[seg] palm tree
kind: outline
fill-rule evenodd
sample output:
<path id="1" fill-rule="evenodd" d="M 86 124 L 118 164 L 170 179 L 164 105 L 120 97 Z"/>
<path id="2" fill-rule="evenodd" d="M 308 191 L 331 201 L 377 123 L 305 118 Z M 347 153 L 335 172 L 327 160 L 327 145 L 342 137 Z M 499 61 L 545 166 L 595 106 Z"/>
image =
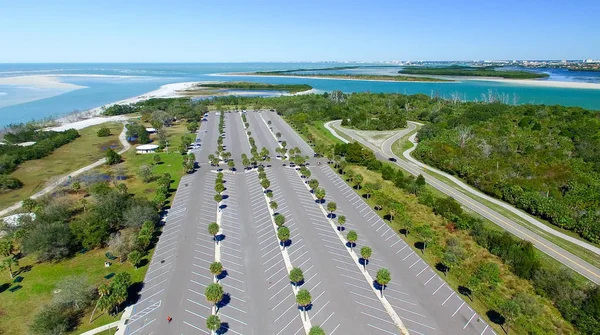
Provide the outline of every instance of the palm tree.
<path id="1" fill-rule="evenodd" d="M 372 249 L 371 248 L 367 246 L 363 246 L 360 251 L 363 262 L 364 270 L 366 270 L 366 264 L 368 263 L 368 259 L 370 258 L 372 253 Z"/>
<path id="2" fill-rule="evenodd" d="M 311 296 L 309 291 L 305 289 L 300 289 L 302 290 L 299 290 L 296 296 L 296 301 L 298 305 L 299 309 L 303 310 L 305 313 L 305 320 L 307 316 L 306 314 L 307 312 L 307 307 L 311 304 L 312 300 Z"/>
<path id="3" fill-rule="evenodd" d="M 347 233 L 347 240 L 349 243 L 351 249 L 352 249 L 356 242 L 358 238 L 358 235 L 356 231 L 352 230 Z"/>
<path id="4" fill-rule="evenodd" d="M 316 189 L 317 189 L 319 185 L 319 181 L 316 179 L 312 179 L 310 180 L 309 180 L 308 184 L 311 189 L 312 192 L 314 193 Z"/>
<path id="5" fill-rule="evenodd" d="M 218 243 L 218 241 L 217 236 L 219 232 L 220 228 L 218 224 L 215 222 L 213 222 L 209 224 L 208 229 L 209 234 L 212 235 L 214 240 L 217 245 Z"/>
<path id="6" fill-rule="evenodd" d="M 142 254 L 137 250 L 134 250 L 128 254 L 127 259 L 135 268 L 136 269 L 138 269 L 139 264 L 142 258 Z"/>
<path id="7" fill-rule="evenodd" d="M 380 268 L 382 269 L 379 269 L 376 275 L 376 280 L 377 282 L 380 286 L 381 293 L 381 297 L 383 297 L 383 291 L 388 283 L 391 281 L 391 275 L 388 269 L 384 268 Z"/>
<path id="8" fill-rule="evenodd" d="M 346 220 L 346 217 L 344 215 L 340 215 L 339 217 L 338 215 L 338 226 L 339 224 L 338 230 L 342 231 L 341 230 L 341 227 L 345 224 Z"/>
<path id="9" fill-rule="evenodd" d="M 278 206 L 277 202 L 273 201 L 270 201 L 269 205 L 272 211 L 275 212 L 276 209 L 277 211 Z"/>
<path id="10" fill-rule="evenodd" d="M 0 255 L 6 257 L 11 256 L 14 247 L 12 241 L 8 239 L 4 239 L 0 240 Z"/>
<path id="11" fill-rule="evenodd" d="M 278 228 L 277 232 L 277 236 L 281 243 L 283 247 L 284 250 L 286 246 L 286 244 L 290 238 L 290 232 L 289 228 L 285 227 L 286 226 L 282 226 Z"/>
<path id="12" fill-rule="evenodd" d="M 0 270 L 3 270 L 8 269 L 9 273 L 11 279 L 14 278 L 13 267 L 18 266 L 19 262 L 18 263 L 18 259 L 13 256 L 4 259 L 0 264 Z"/>
<path id="13" fill-rule="evenodd" d="M 333 217 L 333 213 L 337 208 L 337 204 L 335 202 L 331 202 L 331 200 L 327 205 L 327 209 L 330 213 L 330 217 Z"/>
<path id="14" fill-rule="evenodd" d="M 91 315 L 89 322 L 91 323 L 96 310 L 99 306 L 100 303 L 103 299 L 103 297 L 110 295 L 110 287 L 106 284 L 104 283 L 99 286 L 97 292 L 98 290 L 99 297 L 94 309 Z M 100 308 L 103 309 L 105 308 Z"/>
<path id="15" fill-rule="evenodd" d="M 261 180 L 261 185 L 265 191 L 269 188 L 270 184 L 270 182 L 267 178 Z"/>
<path id="16" fill-rule="evenodd" d="M 290 271 L 289 278 L 291 282 L 292 282 L 294 286 L 298 286 L 299 282 L 300 284 L 304 279 L 303 271 L 299 268 L 295 267 Z"/>
<path id="17" fill-rule="evenodd" d="M 325 189 L 321 188 L 317 188 L 315 192 L 315 195 L 317 199 L 318 199 L 320 203 L 322 203 L 324 198 L 325 198 L 326 194 L 326 193 Z"/>
<path id="18" fill-rule="evenodd" d="M 363 181 L 363 176 L 360 174 L 356 174 L 354 177 L 354 182 L 356 183 L 357 189 L 361 189 L 361 185 Z"/>
<path id="19" fill-rule="evenodd" d="M 275 215 L 274 220 L 277 226 L 280 227 L 284 225 L 285 223 L 285 218 L 281 213 L 280 215 L 279 213 Z"/>
<path id="20" fill-rule="evenodd" d="M 223 299 L 224 293 L 223 289 L 221 285 L 217 283 L 212 283 L 207 286 L 205 290 L 205 297 L 207 301 L 208 302 L 213 304 L 213 306 L 214 306 Z"/>
<path id="21" fill-rule="evenodd" d="M 221 328 L 221 322 L 220 318 L 216 315 L 211 315 L 206 318 L 206 326 L 211 332 L 213 334 L 219 329 Z"/>
<path id="22" fill-rule="evenodd" d="M 211 262 L 209 269 L 210 271 L 214 276 L 215 281 L 218 282 L 218 277 L 223 271 L 223 267 L 221 263 L 219 262 L 213 262 L 212 264 Z"/>
<path id="23" fill-rule="evenodd" d="M 307 335 L 325 335 L 325 333 L 323 329 L 321 327 L 317 326 L 312 326 L 310 329 L 309 334 Z"/>

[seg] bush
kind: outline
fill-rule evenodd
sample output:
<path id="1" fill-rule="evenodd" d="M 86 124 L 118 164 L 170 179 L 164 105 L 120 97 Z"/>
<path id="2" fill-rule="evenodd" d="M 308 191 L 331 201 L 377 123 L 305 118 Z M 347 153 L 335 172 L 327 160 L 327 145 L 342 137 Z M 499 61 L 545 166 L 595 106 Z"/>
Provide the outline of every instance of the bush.
<path id="1" fill-rule="evenodd" d="M 29 328 L 30 332 L 35 335 L 61 335 L 66 334 L 72 330 L 76 323 L 76 319 L 70 309 L 66 309 L 62 306 L 58 304 L 49 304 L 51 305 L 44 306 L 33 318 Z"/>
<path id="2" fill-rule="evenodd" d="M 116 152 L 113 149 L 109 148 L 106 152 L 106 162 L 108 165 L 112 165 L 117 164 L 121 162 L 121 156 Z"/>
<path id="3" fill-rule="evenodd" d="M 13 177 L 11 177 L 7 175 L 0 175 L 0 192 L 3 192 L 17 189 L 22 188 L 23 184 L 20 180 Z"/>
<path id="4" fill-rule="evenodd" d="M 101 127 L 97 132 L 97 136 L 100 137 L 106 137 L 111 135 L 111 133 L 110 129 L 106 127 Z"/>
<path id="5" fill-rule="evenodd" d="M 96 298 L 96 290 L 94 286 L 89 284 L 88 278 L 84 275 L 77 276 L 70 276 L 63 279 L 56 284 L 56 289 L 61 291 L 53 296 L 53 303 L 54 303 L 65 308 L 71 308 L 76 311 L 81 310 L 91 305 L 93 300 Z"/>
<path id="6" fill-rule="evenodd" d="M 42 261 L 55 260 L 59 260 L 67 257 L 72 254 L 73 250 L 77 246 L 75 238 L 68 225 L 62 222 L 54 222 L 50 223 L 37 223 L 25 236 L 22 243 L 23 250 L 27 253 L 38 252 L 38 260 Z"/>

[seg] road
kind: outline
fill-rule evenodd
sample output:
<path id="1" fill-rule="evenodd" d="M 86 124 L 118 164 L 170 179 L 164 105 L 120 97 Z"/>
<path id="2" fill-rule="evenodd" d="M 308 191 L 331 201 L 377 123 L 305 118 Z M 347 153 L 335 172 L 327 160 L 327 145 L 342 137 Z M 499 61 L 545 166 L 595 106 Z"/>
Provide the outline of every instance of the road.
<path id="1" fill-rule="evenodd" d="M 409 123 L 409 127 L 401 131 L 384 142 L 380 148 L 376 146 L 350 131 L 346 130 L 340 126 L 340 121 L 332 121 L 325 126 L 331 131 L 331 126 L 371 149 L 379 159 L 386 160 L 391 157 L 398 159 L 395 164 L 414 175 L 422 174 L 428 184 L 445 194 L 452 197 L 465 207 L 477 213 L 518 237 L 533 243 L 536 248 L 587 278 L 596 284 L 600 284 L 600 269 L 585 261 L 519 224 L 485 205 L 466 195 L 462 192 L 442 181 L 423 171 L 423 166 L 416 164 L 412 161 L 398 157 L 391 151 L 391 145 L 398 139 L 415 130 L 415 123 Z M 341 139 L 346 140 L 334 131 L 331 133 Z M 578 244 L 584 246 L 589 244 L 577 240 Z M 466 185 L 465 190 L 470 192 L 474 190 Z M 560 234 L 550 228 L 545 227 L 555 233 Z M 537 225 L 543 225 L 537 221 Z M 409 155 L 410 151 L 404 156 Z"/>
<path id="2" fill-rule="evenodd" d="M 258 147 L 266 146 L 274 157 L 266 170 L 278 208 L 277 212 L 286 217 L 286 226 L 291 230 L 291 240 L 283 250 L 276 236 L 276 228 L 256 170 L 224 171 L 225 188 L 224 199 L 219 209 L 213 199 L 216 168 L 202 162 L 196 171 L 182 178 L 155 250 L 139 296 L 126 323 L 125 334 L 207 334 L 206 319 L 211 313 L 212 306 L 205 299 L 204 290 L 214 279 L 208 270 L 209 265 L 219 256 L 225 270 L 218 280 L 227 294 L 218 305 L 218 314 L 222 322 L 220 333 L 235 334 L 302 334 L 308 325 L 319 325 L 329 334 L 493 334 L 492 329 L 474 312 L 466 301 L 457 294 L 408 246 L 326 165 L 318 166 L 312 157 L 311 171 L 328 191 L 327 201 L 336 201 L 340 212 L 348 217 L 347 228 L 358 230 L 360 238 L 357 247 L 368 245 L 373 248 L 373 256 L 365 269 L 358 261 L 320 205 L 315 200 L 297 171 L 275 157 L 274 150 L 280 145 L 273 133 L 280 130 L 289 147 L 299 147 L 311 153 L 310 147 L 277 115 L 267 112 L 249 112 L 247 118 Z M 236 156 L 249 151 L 246 133 L 238 113 L 226 113 L 224 145 Z M 197 136 L 203 144 L 195 151 L 200 160 L 216 150 L 218 116 L 211 112 L 207 122 L 202 123 Z M 305 280 L 300 287 L 310 291 L 313 301 L 305 314 L 295 303 L 295 291 L 288 278 L 288 271 L 293 267 L 302 268 Z M 387 285 L 383 299 L 370 280 L 380 266 L 388 268 L 392 274 L 392 282 Z M 220 222 L 222 237 L 217 247 L 206 229 L 210 222 Z M 174 319 L 167 323 L 168 315 Z"/>

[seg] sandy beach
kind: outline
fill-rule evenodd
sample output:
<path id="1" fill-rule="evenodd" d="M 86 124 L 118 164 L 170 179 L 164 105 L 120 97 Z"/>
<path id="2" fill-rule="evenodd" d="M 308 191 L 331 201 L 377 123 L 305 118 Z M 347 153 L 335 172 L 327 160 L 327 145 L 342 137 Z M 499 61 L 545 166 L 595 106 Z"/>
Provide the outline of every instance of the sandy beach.
<path id="1" fill-rule="evenodd" d="M 0 85 L 28 86 L 39 88 L 43 88 L 71 90 L 86 88 L 86 86 L 82 86 L 69 83 L 62 82 L 57 78 L 60 76 L 54 75 L 34 75 L 32 76 L 1 77 L 0 78 Z"/>

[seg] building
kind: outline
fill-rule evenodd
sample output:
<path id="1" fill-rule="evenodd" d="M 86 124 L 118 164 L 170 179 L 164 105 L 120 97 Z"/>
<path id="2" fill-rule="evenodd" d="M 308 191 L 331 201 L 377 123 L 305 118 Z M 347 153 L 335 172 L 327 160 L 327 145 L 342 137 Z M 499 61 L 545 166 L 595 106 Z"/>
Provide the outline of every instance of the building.
<path id="1" fill-rule="evenodd" d="M 150 144 L 146 144 L 144 145 L 140 145 L 136 147 L 136 153 L 141 154 L 145 154 L 152 153 L 156 152 L 156 151 L 159 147 L 158 145 Z"/>

